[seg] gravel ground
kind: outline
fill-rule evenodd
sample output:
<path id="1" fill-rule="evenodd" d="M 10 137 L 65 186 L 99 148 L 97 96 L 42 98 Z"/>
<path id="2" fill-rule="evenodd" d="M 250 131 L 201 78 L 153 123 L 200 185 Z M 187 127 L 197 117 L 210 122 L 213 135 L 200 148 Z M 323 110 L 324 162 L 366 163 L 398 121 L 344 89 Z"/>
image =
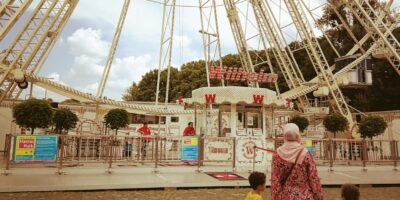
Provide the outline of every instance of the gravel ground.
<path id="1" fill-rule="evenodd" d="M 250 190 L 247 188 L 242 188 L 238 189 L 199 189 L 177 190 L 152 190 L 130 191 L 104 191 L 82 192 L 48 192 L 4 193 L 0 193 L 0 200 L 104 200 L 165 200 L 225 200 L 243 200 L 246 194 Z M 361 199 L 366 200 L 377 200 L 381 199 L 390 200 L 400 200 L 400 187 L 364 187 L 360 189 L 361 195 Z M 336 200 L 340 199 L 340 188 L 324 188 L 324 200 Z M 264 195 L 264 200 L 269 199 L 269 188 Z"/>

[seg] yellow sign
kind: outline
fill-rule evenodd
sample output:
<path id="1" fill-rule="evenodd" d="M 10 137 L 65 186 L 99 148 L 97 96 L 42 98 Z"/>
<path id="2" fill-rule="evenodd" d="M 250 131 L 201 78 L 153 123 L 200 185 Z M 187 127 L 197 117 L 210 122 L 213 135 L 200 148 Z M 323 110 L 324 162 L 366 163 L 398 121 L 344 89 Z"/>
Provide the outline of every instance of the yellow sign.
<path id="1" fill-rule="evenodd" d="M 15 151 L 15 155 L 17 155 L 19 159 L 24 160 L 33 160 L 34 158 L 35 147 L 36 141 L 36 136 L 18 136 L 20 137 L 16 137 L 16 143 L 15 147 L 16 147 Z"/>
<path id="2" fill-rule="evenodd" d="M 190 146 L 197 145 L 198 143 L 197 137 L 182 137 L 182 146 Z"/>
<path id="3" fill-rule="evenodd" d="M 312 140 L 310 139 L 306 139 L 305 142 L 305 147 L 312 147 Z"/>

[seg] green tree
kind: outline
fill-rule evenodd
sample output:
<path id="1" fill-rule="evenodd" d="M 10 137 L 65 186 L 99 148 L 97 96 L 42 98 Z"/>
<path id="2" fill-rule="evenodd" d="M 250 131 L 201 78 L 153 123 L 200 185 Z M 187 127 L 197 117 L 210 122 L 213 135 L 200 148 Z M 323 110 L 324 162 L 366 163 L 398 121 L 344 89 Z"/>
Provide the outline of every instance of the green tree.
<path id="1" fill-rule="evenodd" d="M 380 135 L 386 130 L 387 126 L 387 124 L 383 117 L 379 116 L 367 116 L 362 119 L 359 125 L 359 131 L 361 135 L 362 138 L 368 138 L 372 139 L 372 137 Z"/>
<path id="2" fill-rule="evenodd" d="M 139 89 L 138 85 L 134 82 L 132 84 L 126 91 L 122 98 L 125 101 L 137 101 L 137 97 Z"/>
<path id="3" fill-rule="evenodd" d="M 67 99 L 63 101 L 60 103 L 71 104 L 80 104 L 80 101 L 73 99 Z"/>
<path id="4" fill-rule="evenodd" d="M 115 130 L 115 134 L 117 135 L 118 128 L 119 129 L 127 126 L 129 122 L 128 113 L 126 110 L 122 109 L 111 109 L 105 116 L 104 118 L 107 126 L 108 126 L 112 129 Z"/>
<path id="5" fill-rule="evenodd" d="M 307 128 L 309 124 L 309 120 L 306 118 L 299 115 L 297 115 L 293 117 L 288 121 L 291 123 L 292 123 L 296 124 L 299 128 L 302 133 L 306 128 Z"/>
<path id="6" fill-rule="evenodd" d="M 154 102 L 156 95 L 155 96 L 157 86 L 157 82 L 158 70 L 152 70 L 143 75 L 141 80 L 138 84 L 134 83 L 129 87 L 123 96 L 123 100 L 128 101 L 147 101 Z M 169 98 L 169 102 L 175 101 L 177 97 L 174 88 L 178 86 L 179 81 L 178 74 L 178 69 L 171 67 L 170 72 Z M 160 83 L 159 102 L 164 102 L 165 100 L 167 80 L 167 68 L 161 72 L 160 77 Z"/>
<path id="7" fill-rule="evenodd" d="M 53 117 L 53 121 L 55 128 L 56 133 L 61 134 L 63 130 L 65 130 L 67 133 L 69 129 L 74 128 L 79 120 L 77 115 L 68 109 L 64 108 L 60 109 L 57 109 Z"/>
<path id="8" fill-rule="evenodd" d="M 342 132 L 348 130 L 349 126 L 349 122 L 348 121 L 344 116 L 339 113 L 333 113 L 326 116 L 323 121 L 323 124 L 328 131 L 332 133 L 334 133 L 334 138 L 336 138 L 336 134 L 339 132 Z"/>
<path id="9" fill-rule="evenodd" d="M 51 107 L 46 100 L 30 99 L 29 99 L 17 105 L 13 108 L 13 117 L 15 118 L 16 122 L 18 125 L 27 127 L 31 129 L 31 134 L 34 134 L 34 129 L 37 128 L 46 128 L 51 124 L 53 113 L 53 111 Z"/>

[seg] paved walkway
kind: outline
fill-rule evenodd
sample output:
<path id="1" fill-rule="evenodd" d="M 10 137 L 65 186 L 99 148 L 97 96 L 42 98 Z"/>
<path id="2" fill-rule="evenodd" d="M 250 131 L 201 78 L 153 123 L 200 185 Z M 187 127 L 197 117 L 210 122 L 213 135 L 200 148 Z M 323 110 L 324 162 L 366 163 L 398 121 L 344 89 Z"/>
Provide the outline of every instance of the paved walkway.
<path id="1" fill-rule="evenodd" d="M 202 172 L 220 172 L 231 171 L 231 168 L 215 166 L 211 166 L 203 167 L 201 172 L 196 172 L 197 167 L 161 167 L 156 174 L 153 168 L 149 167 L 115 167 L 111 174 L 107 173 L 105 168 L 84 166 L 82 167 L 73 167 L 65 168 L 66 175 L 60 175 L 56 174 L 57 168 L 13 168 L 10 175 L 6 176 L 4 175 L 0 176 L 0 192 L 39 191 L 57 191 L 80 190 L 128 189 L 169 188 L 187 188 L 210 187 L 248 187 L 248 180 L 221 181 L 214 178 Z M 331 173 L 327 167 L 318 167 L 323 186 L 338 185 L 349 182 L 356 184 L 365 184 L 369 185 L 382 184 L 395 185 L 400 184 L 400 171 L 394 171 L 392 166 L 384 166 L 368 167 L 368 171 L 363 171 L 360 166 L 344 166 L 338 167 Z M 243 177 L 247 178 L 249 174 L 249 169 L 239 168 L 236 173 Z M 256 169 L 259 171 L 265 171 L 265 169 Z"/>
<path id="2" fill-rule="evenodd" d="M 234 189 L 232 188 L 202 189 L 178 190 L 147 190 L 125 191 L 114 191 L 78 192 L 35 192 L 13 193 L 2 193 L 0 196 L 0 200 L 25 200 L 29 199 L 50 200 L 244 200 L 246 193 L 250 190 L 247 188 Z M 375 188 L 368 187 L 364 188 L 360 188 L 361 200 L 378 200 L 382 199 L 387 200 L 398 200 L 400 195 L 400 189 L 397 187 Z M 340 199 L 340 188 L 323 188 L 324 196 L 324 200 L 336 200 Z M 268 187 L 263 196 L 264 200 L 269 200 L 269 190 Z"/>

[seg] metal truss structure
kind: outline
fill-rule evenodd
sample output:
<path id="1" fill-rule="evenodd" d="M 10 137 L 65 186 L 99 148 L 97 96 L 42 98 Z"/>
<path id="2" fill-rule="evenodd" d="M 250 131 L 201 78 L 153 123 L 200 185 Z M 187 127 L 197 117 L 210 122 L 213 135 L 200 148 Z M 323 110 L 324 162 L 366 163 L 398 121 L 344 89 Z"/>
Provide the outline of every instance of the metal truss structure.
<path id="1" fill-rule="evenodd" d="M 160 87 L 161 77 L 161 73 L 163 69 L 167 68 L 167 73 L 165 101 L 165 106 L 167 106 L 169 94 L 170 76 L 170 71 L 172 63 L 172 53 L 174 37 L 175 16 L 176 4 L 176 0 L 165 0 L 163 7 L 162 27 L 161 32 L 161 39 L 159 57 L 158 69 L 157 84 L 156 94 L 155 105 L 158 105 L 159 99 Z"/>

